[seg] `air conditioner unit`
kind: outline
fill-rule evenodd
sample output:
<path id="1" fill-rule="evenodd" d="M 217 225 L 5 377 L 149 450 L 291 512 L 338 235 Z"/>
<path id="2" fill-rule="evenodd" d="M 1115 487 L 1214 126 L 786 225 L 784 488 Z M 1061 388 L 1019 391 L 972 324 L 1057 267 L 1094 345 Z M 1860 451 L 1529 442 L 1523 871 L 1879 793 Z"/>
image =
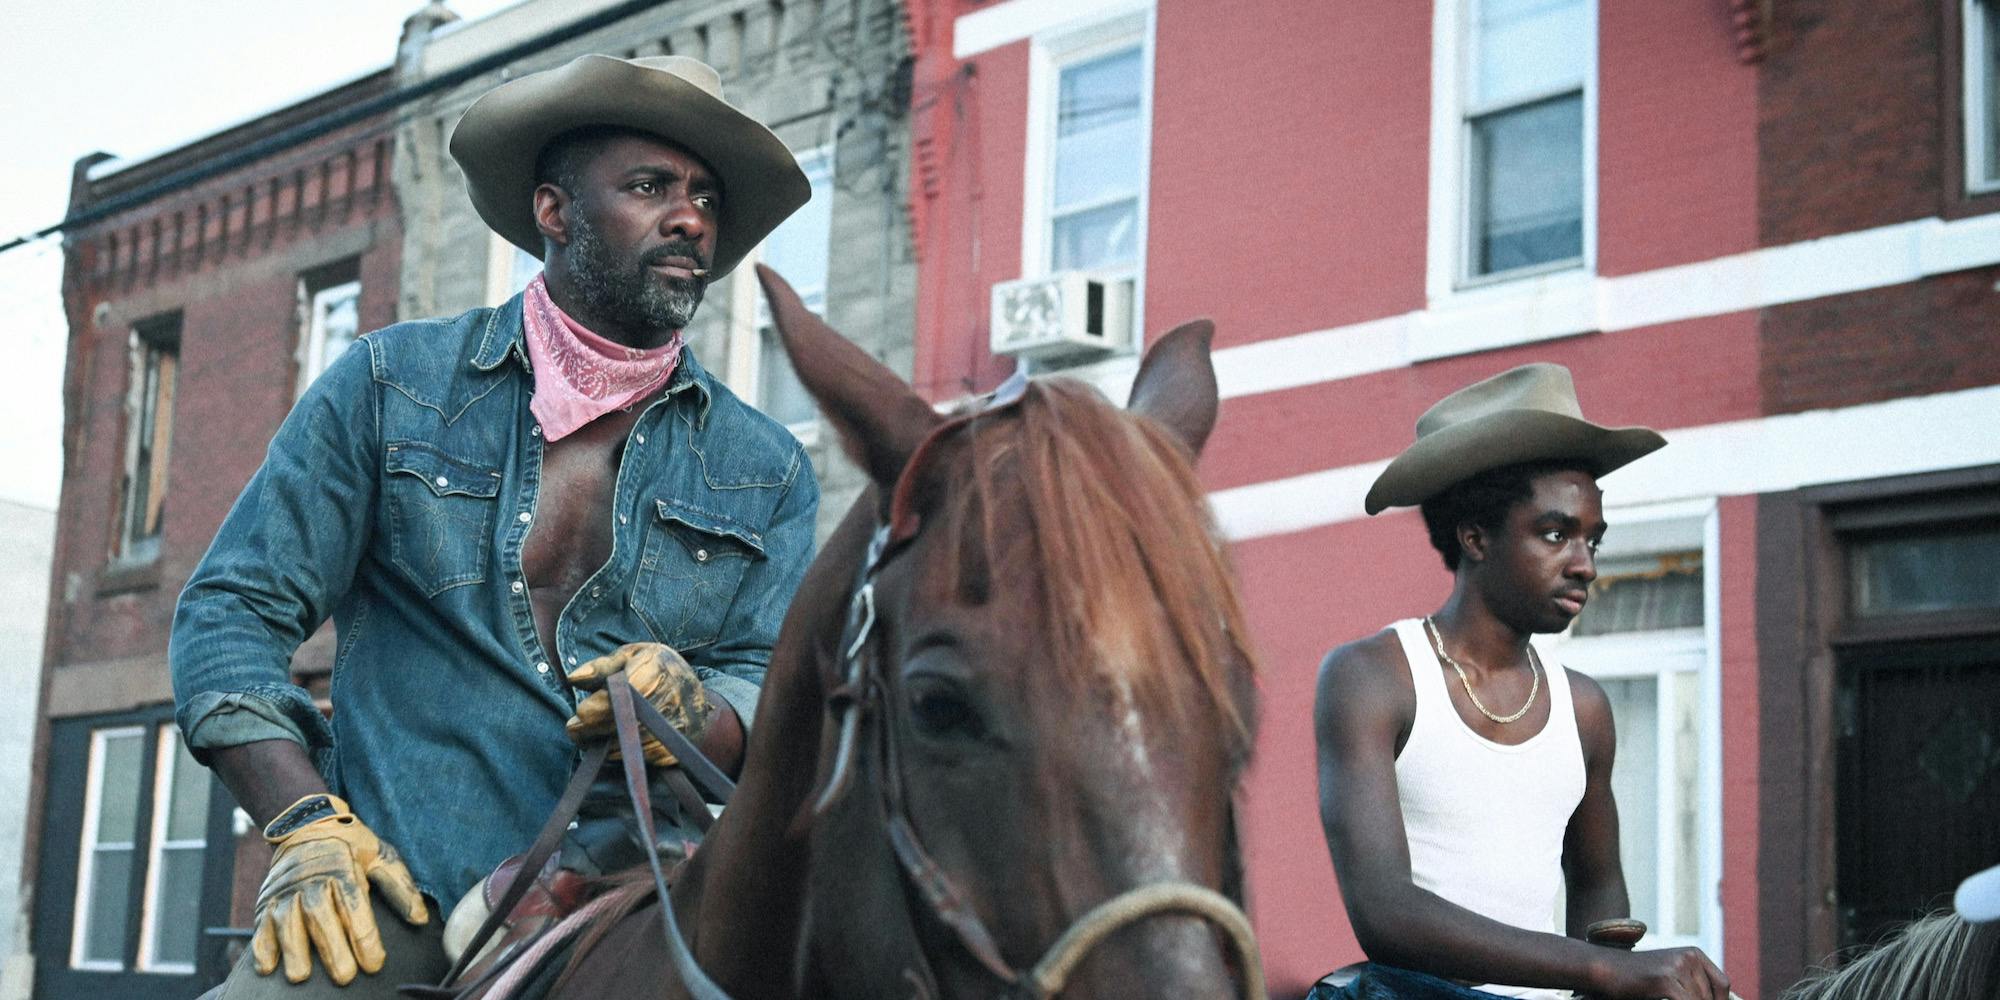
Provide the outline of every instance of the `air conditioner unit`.
<path id="1" fill-rule="evenodd" d="M 1124 349 L 1131 344 L 1131 303 L 1134 284 L 1130 278 L 1105 278 L 1067 270 L 1042 277 L 995 284 L 991 292 L 990 343 L 993 354 L 1035 359 L 1048 359 Z"/>

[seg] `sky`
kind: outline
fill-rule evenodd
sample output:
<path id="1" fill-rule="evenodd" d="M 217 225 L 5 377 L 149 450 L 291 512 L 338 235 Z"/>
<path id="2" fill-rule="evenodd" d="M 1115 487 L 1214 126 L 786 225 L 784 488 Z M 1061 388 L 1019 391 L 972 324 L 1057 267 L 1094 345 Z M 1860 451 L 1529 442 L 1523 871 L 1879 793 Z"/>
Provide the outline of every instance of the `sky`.
<path id="1" fill-rule="evenodd" d="M 423 6 L 422 0 L 0 0 L 0 121 L 8 148 L 0 163 L 0 243 L 45 227 L 62 219 L 74 160 L 94 150 L 129 158 L 173 148 L 387 65 L 393 60 L 403 19 Z M 60 485 L 63 369 L 67 331 L 60 300 L 61 251 L 58 237 L 0 254 L 0 477 L 0 499 L 54 508 Z M 516 0 L 446 0 L 459 15 L 477 19 Z"/>

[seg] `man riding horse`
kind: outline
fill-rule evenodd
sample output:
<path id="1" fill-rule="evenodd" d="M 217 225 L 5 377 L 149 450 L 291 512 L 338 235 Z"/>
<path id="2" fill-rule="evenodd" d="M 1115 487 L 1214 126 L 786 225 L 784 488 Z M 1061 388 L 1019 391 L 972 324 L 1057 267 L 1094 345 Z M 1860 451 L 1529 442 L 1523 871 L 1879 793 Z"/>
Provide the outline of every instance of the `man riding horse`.
<path id="1" fill-rule="evenodd" d="M 1566 997 L 1572 989 L 1608 999 L 1723 1000 L 1728 981 L 1698 948 L 1629 952 L 1582 941 L 1593 923 L 1629 915 L 1610 780 L 1615 739 L 1609 699 L 1590 677 L 1541 661 L 1529 638 L 1564 631 L 1584 606 L 1605 524 L 1597 478 L 1664 445 L 1650 428 L 1605 428 L 1583 420 L 1568 369 L 1540 363 L 1510 370 L 1449 395 L 1417 420 L 1417 441 L 1385 469 L 1365 497 L 1370 516 L 1392 506 L 1421 506 L 1430 538 L 1455 580 L 1441 609 L 1333 650 L 1321 668 L 1315 712 L 1322 820 L 1351 925 L 1373 963 L 1350 984 L 1316 986 L 1313 998 Z M 1567 936 L 1555 923 L 1558 895 L 1566 899 Z"/>
<path id="2" fill-rule="evenodd" d="M 481 217 L 504 238 L 544 260 L 545 272 L 507 303 L 450 318 L 396 324 L 360 339 L 299 400 L 181 596 L 170 645 L 179 725 L 196 758 L 213 767 L 275 848 L 249 951 L 222 987 L 227 997 L 326 994 L 366 973 L 370 994 L 437 979 L 446 966 L 433 906 L 452 903 L 528 839 L 552 809 L 582 743 L 610 731 L 605 679 L 616 672 L 727 771 L 736 772 L 778 626 L 811 554 L 819 488 L 800 444 L 703 370 L 681 338 L 708 284 L 728 272 L 811 193 L 791 154 L 770 131 L 723 101 L 716 71 L 687 57 L 617 59 L 594 55 L 497 87 L 467 110 L 449 144 Z M 632 863 L 628 824 L 589 803 L 563 851 L 564 864 L 589 871 Z M 338 631 L 329 717 L 288 675 L 293 651 L 330 616 Z M 669 751 L 648 737 L 647 762 L 671 763 Z"/>

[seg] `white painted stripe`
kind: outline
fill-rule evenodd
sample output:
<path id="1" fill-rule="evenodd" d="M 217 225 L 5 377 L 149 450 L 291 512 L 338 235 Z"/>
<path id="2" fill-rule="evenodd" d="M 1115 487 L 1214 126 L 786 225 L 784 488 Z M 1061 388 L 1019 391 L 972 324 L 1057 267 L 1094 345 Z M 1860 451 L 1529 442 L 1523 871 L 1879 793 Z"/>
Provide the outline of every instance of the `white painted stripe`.
<path id="1" fill-rule="evenodd" d="M 1455 294 L 1450 305 L 1222 349 L 1214 354 L 1221 396 L 1232 398 L 1344 379 L 1406 366 L 1419 361 L 1597 331 L 1620 332 L 1888 286 L 2000 262 L 2000 213 L 1952 221 L 1929 218 L 1623 276 L 1590 278 L 1579 273 L 1540 276 L 1492 288 Z M 1064 371 L 1098 384 L 1112 399 L 1123 399 L 1138 362 L 1128 355 Z"/>
<path id="2" fill-rule="evenodd" d="M 1621 507 L 1709 497 L 1769 493 L 1811 486 L 2000 463 L 2000 385 L 1948 393 L 1670 430 L 1666 448 L 1606 477 L 1607 498 Z M 1366 491 L 1388 462 L 1380 460 L 1218 491 L 1209 496 L 1224 536 L 1239 541 L 1299 531 L 1361 519 Z"/>
<path id="3" fill-rule="evenodd" d="M 1152 8 L 1153 0 L 1009 0 L 959 17 L 954 22 L 953 55 L 961 60 L 1012 43 L 1029 39 L 1044 32 L 1060 30 L 1071 25 Z"/>

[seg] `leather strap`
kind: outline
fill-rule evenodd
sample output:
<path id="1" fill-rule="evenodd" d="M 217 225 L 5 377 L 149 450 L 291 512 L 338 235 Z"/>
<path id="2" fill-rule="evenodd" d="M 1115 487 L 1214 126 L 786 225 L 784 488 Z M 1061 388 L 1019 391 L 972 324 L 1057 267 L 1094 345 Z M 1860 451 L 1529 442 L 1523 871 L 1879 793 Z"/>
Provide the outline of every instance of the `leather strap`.
<path id="1" fill-rule="evenodd" d="M 635 807 L 647 858 L 657 894 L 662 923 L 671 958 L 683 986 L 693 1000 L 733 1000 L 700 967 L 681 932 L 656 845 L 636 705 L 645 703 L 634 696 L 628 680 L 622 672 L 611 675 L 607 683 L 627 789 Z"/>
<path id="2" fill-rule="evenodd" d="M 433 990 L 456 996 L 458 989 L 453 984 L 477 957 L 487 941 L 503 924 L 527 892 L 559 845 L 594 780 L 608 757 L 610 744 L 600 742 L 587 750 L 547 821 L 535 839 L 499 901 L 491 910 L 463 951 L 436 987 L 417 987 L 424 992 L 417 994 L 409 987 L 402 988 L 406 995 L 437 996 Z"/>

